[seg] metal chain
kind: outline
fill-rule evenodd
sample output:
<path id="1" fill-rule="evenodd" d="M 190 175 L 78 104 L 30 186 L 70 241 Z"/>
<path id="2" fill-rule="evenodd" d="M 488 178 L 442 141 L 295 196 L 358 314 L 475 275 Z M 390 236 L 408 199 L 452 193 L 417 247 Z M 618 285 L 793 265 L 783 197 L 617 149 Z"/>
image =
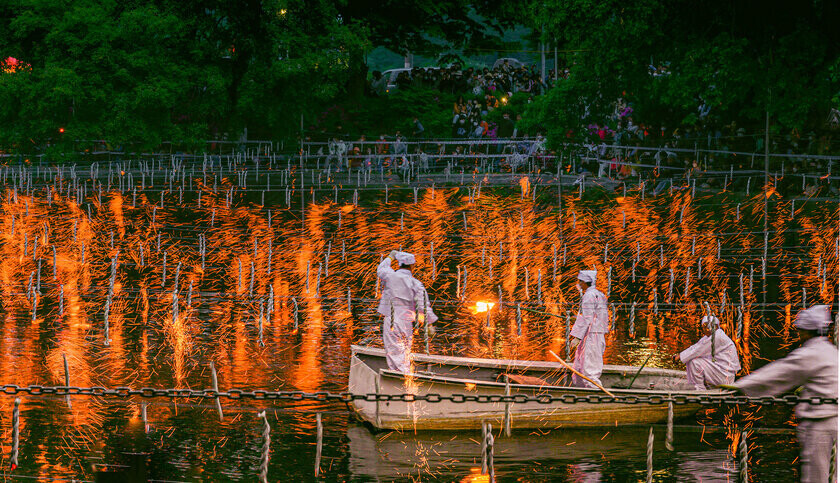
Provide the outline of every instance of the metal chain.
<path id="1" fill-rule="evenodd" d="M 485 395 L 463 394 L 442 395 L 434 393 L 426 394 L 368 394 L 334 393 L 325 391 L 311 392 L 230 389 L 226 391 L 217 391 L 212 389 L 142 388 L 121 387 L 109 388 L 98 386 L 91 387 L 23 385 L 0 385 L 0 395 L 14 395 L 25 393 L 34 396 L 52 395 L 59 396 L 89 396 L 125 398 L 135 396 L 146 398 L 164 397 L 173 398 L 201 398 L 206 399 L 225 398 L 235 400 L 244 399 L 298 401 L 310 400 L 322 402 L 344 402 L 363 401 L 372 402 L 381 401 L 438 403 L 444 401 L 455 403 L 525 403 L 534 402 L 547 405 L 555 403 L 570 404 L 580 403 L 663 404 L 672 403 L 677 405 L 694 404 L 708 405 L 721 404 L 743 405 L 748 404 L 771 405 L 775 404 L 796 405 L 802 403 L 814 405 L 830 404 L 837 405 L 839 399 L 819 397 L 801 398 L 797 395 L 752 397 L 729 394 L 713 395 L 653 395 L 649 396 L 592 394 L 586 395 L 565 394 L 561 395 L 544 394 L 532 395 L 519 394 L 513 395 Z"/>

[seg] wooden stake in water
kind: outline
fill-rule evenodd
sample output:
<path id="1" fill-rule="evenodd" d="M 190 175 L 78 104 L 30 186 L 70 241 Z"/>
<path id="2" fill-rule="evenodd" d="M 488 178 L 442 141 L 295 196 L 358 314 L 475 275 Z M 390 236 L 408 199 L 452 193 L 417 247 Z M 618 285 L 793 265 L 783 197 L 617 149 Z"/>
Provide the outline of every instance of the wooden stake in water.
<path id="1" fill-rule="evenodd" d="M 37 310 L 39 298 L 37 292 L 34 292 L 33 295 L 32 319 L 33 322 L 37 321 L 36 320 L 37 314 Z"/>
<path id="2" fill-rule="evenodd" d="M 673 434 L 673 419 L 674 417 L 673 402 L 669 400 L 668 405 L 668 409 L 667 424 L 666 433 L 665 446 L 668 451 L 674 451 L 673 442 L 674 435 Z M 669 393 L 669 398 L 671 397 Z"/>
<path id="3" fill-rule="evenodd" d="M 315 477 L 318 477 L 320 474 L 320 468 L 322 451 L 323 443 L 323 426 L 322 422 L 321 413 L 316 413 L 316 441 L 315 472 Z"/>
<path id="4" fill-rule="evenodd" d="M 161 287 L 165 286 L 166 278 L 167 253 L 165 250 L 163 253 L 162 268 Z"/>
<path id="5" fill-rule="evenodd" d="M 263 419 L 263 430 L 262 434 L 263 438 L 263 443 L 260 461 L 260 483 L 267 483 L 268 467 L 270 456 L 270 444 L 271 440 L 270 435 L 270 426 L 267 419 L 265 410 L 259 413 L 258 412 L 258 417 Z"/>
<path id="6" fill-rule="evenodd" d="M 486 449 L 487 453 L 487 474 L 488 474 L 490 483 L 495 483 L 494 455 L 494 437 L 492 433 L 492 426 L 488 423 L 487 445 Z"/>
<path id="7" fill-rule="evenodd" d="M 331 241 L 329 241 L 325 257 L 324 268 L 324 276 L 327 277 L 329 276 L 329 262 L 331 251 Z"/>
<path id="8" fill-rule="evenodd" d="M 260 311 L 258 321 L 258 343 L 260 347 L 266 347 L 263 339 L 264 331 L 264 324 L 265 314 L 264 310 L 265 304 L 265 300 L 260 300 Z"/>
<path id="9" fill-rule="evenodd" d="M 739 443 L 739 451 L 740 455 L 739 466 L 739 479 L 740 483 L 749 483 L 748 464 L 748 454 L 747 435 L 745 431 L 741 433 L 741 437 Z"/>
<path id="10" fill-rule="evenodd" d="M 12 447 L 10 457 L 10 469 L 13 470 L 17 469 L 18 465 L 19 448 L 20 430 L 19 425 L 20 405 L 21 399 L 15 397 L 12 415 Z"/>
<path id="11" fill-rule="evenodd" d="M 63 358 L 64 369 L 65 375 L 65 387 L 70 387 L 69 380 L 69 367 L 66 354 L 62 354 Z M 66 401 L 68 409 L 72 409 L 71 399 L 69 395 L 66 396 Z"/>
<path id="12" fill-rule="evenodd" d="M 461 268 L 459 264 L 456 268 L 457 270 L 456 279 L 457 277 L 456 286 L 456 296 L 457 298 L 461 298 Z"/>
<path id="13" fill-rule="evenodd" d="M 217 374 L 214 362 L 210 360 L 210 366 L 212 389 L 218 394 L 219 392 Z M 217 396 L 214 398 L 217 411 L 220 421 L 224 420 L 223 412 L 219 397 Z"/>
<path id="14" fill-rule="evenodd" d="M 647 445 L 647 472 L 646 483 L 652 483 L 653 479 L 653 450 L 654 438 L 653 429 L 654 428 L 650 427 Z"/>
<path id="15" fill-rule="evenodd" d="M 511 435 L 511 428 L 512 424 L 511 417 L 511 403 L 506 401 L 505 405 L 504 426 L 505 436 L 510 437 Z M 509 397 L 511 393 L 510 381 L 507 375 L 504 376 L 505 382 L 505 396 Z"/>
<path id="16" fill-rule="evenodd" d="M 299 315 L 298 304 L 295 297 L 292 297 L 293 306 L 294 332 L 297 333 L 299 329 Z"/>

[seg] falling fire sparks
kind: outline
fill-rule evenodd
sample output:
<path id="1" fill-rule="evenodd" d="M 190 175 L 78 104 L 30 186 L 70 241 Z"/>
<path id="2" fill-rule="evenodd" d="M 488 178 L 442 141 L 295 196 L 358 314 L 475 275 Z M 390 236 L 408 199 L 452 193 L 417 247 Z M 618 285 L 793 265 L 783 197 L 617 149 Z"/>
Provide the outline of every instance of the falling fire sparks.
<path id="1" fill-rule="evenodd" d="M 346 355 L 351 344 L 381 345 L 381 318 L 374 314 L 377 301 L 376 266 L 381 256 L 398 247 L 419 255 L 415 275 L 429 290 L 434 309 L 443 316 L 430 352 L 459 351 L 457 355 L 538 359 L 548 343 L 565 341 L 565 319 L 540 315 L 574 313 L 579 297 L 573 282 L 579 268 L 596 266 L 599 287 L 616 306 L 618 321 L 605 353 L 607 363 L 635 362 L 653 346 L 662 353 L 683 349 L 697 334 L 698 301 L 708 300 L 721 315 L 722 327 L 736 340 L 746 371 L 753 356 L 762 356 L 758 339 L 780 343 L 803 299 L 798 289 L 807 287 L 809 303 L 837 303 L 836 228 L 824 220 L 837 220 L 837 206 L 812 201 L 813 211 L 772 211 L 766 261 L 762 236 L 754 236 L 750 219 L 760 219 L 764 201 L 761 197 L 736 202 L 678 196 L 641 199 L 635 194 L 585 206 L 575 195 L 562 194 L 563 213 L 523 195 L 543 192 L 540 179 L 521 178 L 504 189 L 521 188 L 522 195 L 499 194 L 490 185 L 475 193 L 466 222 L 457 188 L 418 189 L 416 201 L 373 190 L 356 206 L 346 188 L 305 190 L 304 203 L 254 199 L 260 188 L 239 189 L 236 173 L 173 171 L 153 180 L 127 162 L 71 179 L 42 165 L 30 191 L 18 168 L 0 167 L 6 184 L 0 203 L 0 286 L 4 335 L 0 340 L 0 370 L 7 384 L 64 384 L 64 356 L 68 357 L 71 386 L 207 387 L 207 365 L 214 360 L 222 388 L 290 388 L 309 391 L 333 389 L 347 379 Z M 106 403 L 74 397 L 70 425 L 73 453 L 93 446 L 107 421 Z M 763 260 L 780 290 L 775 309 L 765 309 L 761 297 Z M 260 168 L 258 182 L 273 176 L 270 192 L 278 193 L 282 169 Z M 636 342 L 626 338 L 631 302 L 635 302 Z M 493 331 L 465 315 L 492 312 Z M 740 305 L 744 305 L 742 336 L 735 337 Z M 798 247 L 791 247 L 785 232 L 796 229 Z M 504 304 L 467 301 L 495 297 L 497 290 Z M 111 345 L 102 344 L 106 311 Z M 656 354 L 650 367 L 673 367 Z M 423 452 L 423 467 L 431 466 L 432 452 Z M 414 337 L 414 351 L 421 350 L 423 335 Z M 116 258 L 114 282 L 110 282 L 111 260 Z M 298 408 L 313 410 L 312 401 L 302 401 Z M 743 304 L 739 303 L 739 279 L 743 286 Z M 523 303 L 517 318 L 515 302 Z M 48 447 L 50 456 L 62 450 Z"/>

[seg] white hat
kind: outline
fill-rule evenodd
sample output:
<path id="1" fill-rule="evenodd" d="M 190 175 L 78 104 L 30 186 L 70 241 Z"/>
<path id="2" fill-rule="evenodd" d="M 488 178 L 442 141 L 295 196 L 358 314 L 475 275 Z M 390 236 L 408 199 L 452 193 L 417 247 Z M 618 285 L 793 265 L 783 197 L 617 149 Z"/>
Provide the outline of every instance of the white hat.
<path id="1" fill-rule="evenodd" d="M 414 255 L 406 252 L 398 252 L 394 255 L 397 261 L 400 265 L 411 265 L 415 264 L 416 260 Z"/>
<path id="2" fill-rule="evenodd" d="M 581 270 L 578 275 L 577 279 L 585 282 L 591 285 L 595 284 L 597 276 L 597 271 L 593 270 Z"/>
<path id="3" fill-rule="evenodd" d="M 701 322 L 701 323 L 711 328 L 709 324 L 714 324 L 715 329 L 720 327 L 720 323 L 719 319 L 715 316 L 711 315 L 709 315 L 702 317 Z"/>
<path id="4" fill-rule="evenodd" d="M 805 330 L 822 331 L 831 323 L 831 317 L 829 307 L 828 305 L 817 305 L 803 310 L 798 313 L 794 323 L 795 327 Z"/>

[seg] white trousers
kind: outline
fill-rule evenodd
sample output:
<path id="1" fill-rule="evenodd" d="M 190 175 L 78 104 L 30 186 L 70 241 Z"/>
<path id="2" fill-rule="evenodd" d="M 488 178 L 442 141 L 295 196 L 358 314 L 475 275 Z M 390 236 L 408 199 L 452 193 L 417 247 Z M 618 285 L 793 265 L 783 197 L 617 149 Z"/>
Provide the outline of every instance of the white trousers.
<path id="1" fill-rule="evenodd" d="M 396 323 L 391 324 L 391 317 L 385 317 L 383 323 L 383 343 L 386 354 L 386 360 L 390 369 L 406 373 L 410 373 L 411 362 L 410 358 L 413 336 L 413 325 L 412 321 L 401 321 L 398 317 Z"/>
<path id="2" fill-rule="evenodd" d="M 687 362 L 686 365 L 687 378 L 688 382 L 694 386 L 696 390 L 705 390 L 712 387 L 723 384 L 733 384 L 735 379 L 735 375 L 720 368 L 720 366 L 711 360 L 711 357 L 697 357 Z"/>
<path id="3" fill-rule="evenodd" d="M 801 482 L 812 483 L 824 483 L 829 481 L 829 472 L 832 448 L 837 439 L 837 416 L 823 419 L 802 419 L 798 421 L 797 433 L 801 448 L 800 458 L 801 468 Z"/>
<path id="4" fill-rule="evenodd" d="M 576 349 L 573 368 L 599 384 L 603 368 L 603 356 L 605 349 L 605 333 L 587 333 L 581 341 Z M 573 379 L 573 385 L 580 387 L 596 387 L 584 379 L 574 374 Z"/>

